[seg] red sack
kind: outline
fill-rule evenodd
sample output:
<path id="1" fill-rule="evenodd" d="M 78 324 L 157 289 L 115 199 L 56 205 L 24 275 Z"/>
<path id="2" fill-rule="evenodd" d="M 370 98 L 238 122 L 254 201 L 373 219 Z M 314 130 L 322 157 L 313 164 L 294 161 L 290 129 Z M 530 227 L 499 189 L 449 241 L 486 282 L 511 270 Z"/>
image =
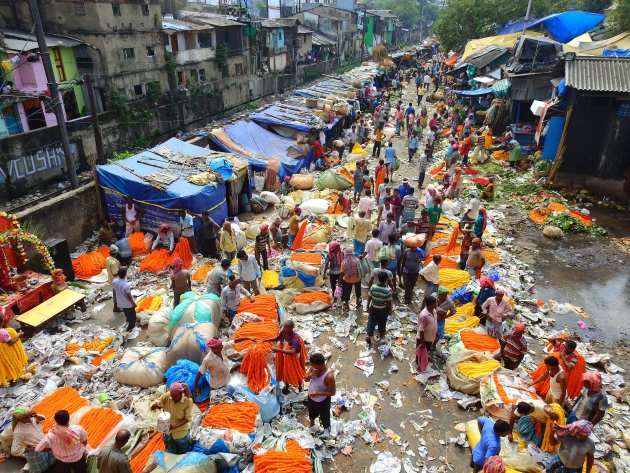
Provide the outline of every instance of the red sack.
<path id="1" fill-rule="evenodd" d="M 424 372 L 428 366 L 428 352 L 425 344 L 423 342 L 416 348 L 417 368 L 419 372 Z"/>

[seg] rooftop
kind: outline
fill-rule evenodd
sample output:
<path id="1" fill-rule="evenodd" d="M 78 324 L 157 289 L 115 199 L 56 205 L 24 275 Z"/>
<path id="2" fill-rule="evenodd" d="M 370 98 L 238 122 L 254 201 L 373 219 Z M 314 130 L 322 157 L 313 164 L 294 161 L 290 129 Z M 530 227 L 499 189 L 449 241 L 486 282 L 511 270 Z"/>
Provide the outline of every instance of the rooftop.
<path id="1" fill-rule="evenodd" d="M 585 57 L 576 57 L 572 59 L 567 58 L 565 64 L 565 80 L 567 86 L 583 91 L 604 92 L 630 93 L 630 58 L 598 57 L 593 58 Z"/>
<path id="2" fill-rule="evenodd" d="M 299 20 L 296 18 L 282 18 L 280 19 L 263 19 L 261 22 L 261 26 L 265 28 L 274 28 L 289 27 L 293 27 L 299 24 Z"/>
<path id="3" fill-rule="evenodd" d="M 39 49 L 38 43 L 35 35 L 28 32 L 16 30 L 3 30 L 4 40 L 4 45 L 0 42 L 0 50 L 4 50 L 17 53 L 23 52 L 27 52 Z M 48 47 L 61 47 L 59 46 L 71 47 L 78 46 L 86 43 L 67 36 L 46 34 L 45 39 Z"/>

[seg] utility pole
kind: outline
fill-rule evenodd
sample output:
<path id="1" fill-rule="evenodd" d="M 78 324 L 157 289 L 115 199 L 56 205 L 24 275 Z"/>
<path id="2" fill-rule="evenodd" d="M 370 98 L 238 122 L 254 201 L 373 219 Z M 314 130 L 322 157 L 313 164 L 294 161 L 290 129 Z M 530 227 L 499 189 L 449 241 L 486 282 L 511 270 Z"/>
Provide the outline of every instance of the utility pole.
<path id="1" fill-rule="evenodd" d="M 96 148 L 97 160 L 97 164 L 105 164 L 105 159 L 103 153 L 103 142 L 99 122 L 93 86 L 93 79 L 91 74 L 86 74 L 85 77 L 88 96 L 91 111 L 91 115 Z"/>
<path id="2" fill-rule="evenodd" d="M 368 4 L 364 3 L 363 4 L 362 32 L 361 45 L 361 65 L 364 61 L 364 48 L 367 49 L 367 47 L 365 44 L 365 37 L 367 25 L 366 9 L 367 5 Z"/>
<path id="3" fill-rule="evenodd" d="M 529 22 L 531 12 L 532 4 L 532 0 L 528 0 L 528 3 L 526 13 L 523 24 L 523 32 L 525 32 L 527 25 L 528 20 Z"/>
<path id="4" fill-rule="evenodd" d="M 61 103 L 61 97 L 57 83 L 54 74 L 45 37 L 37 0 L 29 0 L 29 3 L 34 24 L 39 50 L 52 100 L 52 105 L 57 121 L 58 126 L 61 134 L 66 164 L 72 188 L 74 189 L 78 188 L 78 181 L 72 157 L 63 109 Z"/>
<path id="5" fill-rule="evenodd" d="M 422 5 L 421 13 L 420 28 L 420 42 L 422 42 L 423 31 L 424 17 L 424 9 L 426 4 L 426 0 L 423 0 Z"/>

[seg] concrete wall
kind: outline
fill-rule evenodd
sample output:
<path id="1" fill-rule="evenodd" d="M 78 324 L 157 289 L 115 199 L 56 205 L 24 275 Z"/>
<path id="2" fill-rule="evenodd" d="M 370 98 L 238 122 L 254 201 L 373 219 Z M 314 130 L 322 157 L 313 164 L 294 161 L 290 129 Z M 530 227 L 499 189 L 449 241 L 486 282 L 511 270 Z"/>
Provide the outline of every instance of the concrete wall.
<path id="1" fill-rule="evenodd" d="M 21 223 L 29 222 L 30 228 L 34 229 L 41 240 L 45 240 L 53 237 L 66 239 L 72 250 L 91 235 L 98 226 L 97 202 L 94 183 L 90 183 L 76 190 L 70 191 L 46 201 L 41 202 L 27 209 L 16 214 Z"/>

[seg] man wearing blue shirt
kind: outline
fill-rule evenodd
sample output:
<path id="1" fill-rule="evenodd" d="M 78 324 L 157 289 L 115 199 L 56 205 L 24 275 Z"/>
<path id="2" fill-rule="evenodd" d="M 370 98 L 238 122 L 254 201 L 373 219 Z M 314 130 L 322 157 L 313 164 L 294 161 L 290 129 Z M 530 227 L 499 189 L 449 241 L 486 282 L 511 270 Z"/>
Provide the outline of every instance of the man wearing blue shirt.
<path id="1" fill-rule="evenodd" d="M 415 113 L 415 109 L 412 104 L 412 102 L 409 102 L 409 104 L 407 108 L 406 107 L 405 115 L 406 119 L 410 114 Z"/>
<path id="2" fill-rule="evenodd" d="M 409 137 L 408 142 L 408 150 L 409 162 L 411 162 L 419 146 L 419 139 L 418 135 L 416 131 L 413 131 L 412 135 Z"/>
<path id="3" fill-rule="evenodd" d="M 385 150 L 385 162 L 387 166 L 387 174 L 391 182 L 393 179 L 393 175 L 395 168 L 396 155 L 396 151 L 394 147 L 392 142 L 389 142 L 388 146 Z"/>
<path id="4" fill-rule="evenodd" d="M 408 180 L 409 179 L 403 178 L 402 183 L 398 188 L 401 199 L 405 199 L 403 198 L 408 195 L 411 188 L 411 187 Z"/>
<path id="5" fill-rule="evenodd" d="M 479 441 L 472 451 L 471 469 L 473 467 L 473 473 L 477 473 L 481 471 L 486 460 L 492 456 L 499 454 L 501 448 L 500 437 L 506 437 L 510 432 L 510 427 L 507 421 L 501 420 L 494 422 L 491 419 L 483 417 L 478 417 L 478 428 L 481 435 Z"/>
<path id="6" fill-rule="evenodd" d="M 180 218 L 180 222 L 181 232 L 180 237 L 183 237 L 187 239 L 192 253 L 195 254 L 197 253 L 197 247 L 196 240 L 194 232 L 193 220 L 193 216 L 188 213 L 185 209 L 178 210 L 178 214 Z"/>

